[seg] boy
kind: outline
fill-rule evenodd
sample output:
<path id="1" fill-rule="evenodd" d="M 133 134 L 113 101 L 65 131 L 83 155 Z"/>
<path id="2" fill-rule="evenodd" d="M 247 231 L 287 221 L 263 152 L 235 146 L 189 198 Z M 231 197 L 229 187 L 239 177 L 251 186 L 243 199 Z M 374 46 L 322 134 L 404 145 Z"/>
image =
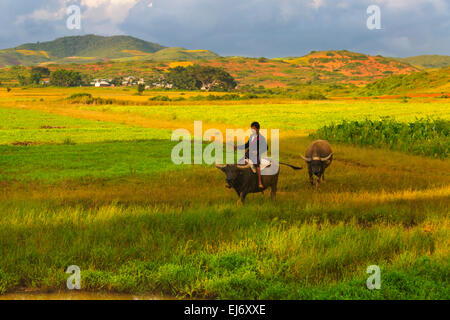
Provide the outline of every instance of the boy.
<path id="1" fill-rule="evenodd" d="M 268 147 L 267 143 L 266 138 L 259 133 L 260 129 L 260 124 L 257 122 L 253 122 L 251 125 L 252 133 L 249 138 L 249 139 L 245 145 L 237 146 L 234 147 L 235 150 L 240 149 L 246 149 L 245 155 L 245 159 L 250 159 L 256 168 L 256 170 L 258 177 L 258 184 L 260 189 L 263 189 L 264 187 L 262 183 L 260 166 L 261 162 L 261 154 L 262 154 L 268 151 Z"/>

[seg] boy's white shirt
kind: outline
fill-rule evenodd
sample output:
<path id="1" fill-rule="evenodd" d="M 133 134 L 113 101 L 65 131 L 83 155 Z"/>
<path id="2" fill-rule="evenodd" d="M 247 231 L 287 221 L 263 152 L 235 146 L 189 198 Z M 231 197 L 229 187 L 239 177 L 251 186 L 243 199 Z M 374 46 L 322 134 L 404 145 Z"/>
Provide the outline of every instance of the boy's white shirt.
<path id="1" fill-rule="evenodd" d="M 270 160 L 265 158 L 261 158 L 260 167 L 261 170 L 263 170 L 267 167 L 271 165 L 271 161 Z M 250 160 L 252 159 L 248 159 L 244 160 L 248 163 L 249 163 L 252 165 L 252 169 L 255 173 L 256 171 L 254 167 L 253 168 L 254 163 Z"/>

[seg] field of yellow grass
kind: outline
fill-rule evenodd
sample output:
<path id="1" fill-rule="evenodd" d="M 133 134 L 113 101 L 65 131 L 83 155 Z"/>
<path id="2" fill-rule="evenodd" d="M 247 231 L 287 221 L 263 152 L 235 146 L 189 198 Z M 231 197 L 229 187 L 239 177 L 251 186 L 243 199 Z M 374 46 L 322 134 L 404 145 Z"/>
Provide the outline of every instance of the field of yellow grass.
<path id="1" fill-rule="evenodd" d="M 49 58 L 49 56 L 47 52 L 46 51 L 28 50 L 15 50 L 18 52 L 24 55 L 31 56 L 41 56 L 41 55 L 47 58 Z"/>

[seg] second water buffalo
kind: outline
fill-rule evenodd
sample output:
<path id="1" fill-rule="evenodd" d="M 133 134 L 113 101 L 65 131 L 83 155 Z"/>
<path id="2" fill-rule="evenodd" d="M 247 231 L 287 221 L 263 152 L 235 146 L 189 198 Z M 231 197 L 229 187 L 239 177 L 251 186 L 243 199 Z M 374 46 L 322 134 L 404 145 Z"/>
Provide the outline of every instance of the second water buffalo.
<path id="1" fill-rule="evenodd" d="M 312 142 L 309 146 L 306 151 L 305 156 L 301 155 L 301 156 L 306 162 L 308 166 L 308 170 L 310 181 L 312 185 L 318 187 L 321 179 L 324 180 L 324 174 L 325 170 L 331 163 L 333 159 L 333 153 L 330 145 L 328 141 L 324 140 L 317 140 Z"/>

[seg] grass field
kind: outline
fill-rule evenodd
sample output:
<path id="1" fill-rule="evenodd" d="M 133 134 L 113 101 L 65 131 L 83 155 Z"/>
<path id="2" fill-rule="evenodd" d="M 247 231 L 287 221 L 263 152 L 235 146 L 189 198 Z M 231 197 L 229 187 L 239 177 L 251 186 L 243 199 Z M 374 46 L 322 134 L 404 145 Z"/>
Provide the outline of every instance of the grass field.
<path id="1" fill-rule="evenodd" d="M 82 289 L 92 291 L 147 293 L 193 298 L 308 299 L 450 299 L 449 248 L 450 161 L 384 149 L 334 144 L 335 160 L 327 171 L 327 181 L 317 190 L 310 188 L 306 170 L 295 172 L 282 166 L 277 200 L 273 203 L 267 194 L 250 195 L 245 206 L 237 206 L 235 193 L 225 188 L 225 176 L 211 165 L 174 165 L 169 156 L 175 143 L 170 140 L 171 130 L 181 128 L 192 130 L 193 120 L 203 120 L 205 129 L 246 128 L 253 120 L 259 120 L 265 128 L 280 128 L 280 154 L 282 161 L 303 166 L 300 156 L 311 141 L 307 134 L 325 125 L 343 120 L 362 120 L 390 116 L 402 122 L 428 116 L 450 119 L 450 103 L 448 99 L 414 98 L 405 103 L 397 99 L 306 101 L 277 100 L 201 102 L 184 101 L 167 103 L 152 102 L 147 105 L 133 105 L 132 101 L 143 102 L 156 93 L 150 92 L 141 97 L 120 89 L 47 89 L 0 91 L 0 293 L 28 290 L 51 291 L 64 290 L 68 276 L 64 271 L 70 265 L 79 265 L 82 272 Z M 83 90 L 95 96 L 131 101 L 129 105 L 85 105 L 68 103 L 66 97 Z M 366 268 L 377 264 L 381 269 L 381 290 L 368 290 Z"/>

